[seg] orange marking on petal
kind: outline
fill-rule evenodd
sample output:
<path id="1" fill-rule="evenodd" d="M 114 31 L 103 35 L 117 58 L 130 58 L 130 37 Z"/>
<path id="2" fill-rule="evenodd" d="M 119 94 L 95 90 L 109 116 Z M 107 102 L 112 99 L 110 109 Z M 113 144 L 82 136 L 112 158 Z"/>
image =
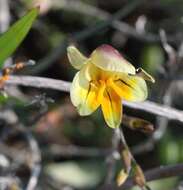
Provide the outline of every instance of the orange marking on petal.
<path id="1" fill-rule="evenodd" d="M 119 96 L 123 99 L 130 101 L 142 101 L 146 99 L 147 95 L 147 87 L 145 82 L 144 79 L 141 78 L 137 76 L 130 76 L 126 74 L 121 74 L 118 79 L 115 80 L 110 83 L 111 86 Z"/>

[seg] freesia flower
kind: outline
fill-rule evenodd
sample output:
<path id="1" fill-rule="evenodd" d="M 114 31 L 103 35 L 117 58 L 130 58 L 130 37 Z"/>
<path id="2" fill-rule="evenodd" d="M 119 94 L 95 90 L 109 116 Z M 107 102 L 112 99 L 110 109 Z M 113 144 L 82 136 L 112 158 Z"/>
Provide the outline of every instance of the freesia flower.
<path id="1" fill-rule="evenodd" d="M 73 46 L 69 46 L 67 49 L 68 57 L 71 64 L 75 69 L 79 70 L 76 74 L 74 78 L 71 86 L 70 93 L 71 100 L 73 104 L 77 109 L 80 115 L 84 116 L 89 115 L 94 112 L 100 105 L 106 122 L 109 127 L 114 128 L 119 127 L 121 122 L 122 116 L 122 106 L 121 101 L 125 100 L 130 101 L 144 101 L 147 97 L 147 86 L 145 80 L 149 80 L 154 82 L 154 79 L 143 70 L 141 69 L 136 70 L 134 66 L 121 56 L 119 52 L 110 45 L 102 45 L 95 49 L 92 53 L 87 59 L 81 52 Z"/>

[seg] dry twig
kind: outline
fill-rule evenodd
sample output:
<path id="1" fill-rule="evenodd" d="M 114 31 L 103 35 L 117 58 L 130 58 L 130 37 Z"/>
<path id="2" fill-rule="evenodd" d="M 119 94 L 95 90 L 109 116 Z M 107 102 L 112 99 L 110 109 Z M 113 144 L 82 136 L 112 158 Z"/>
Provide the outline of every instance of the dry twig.
<path id="1" fill-rule="evenodd" d="M 57 90 L 65 92 L 69 92 L 71 83 L 69 82 L 64 81 L 60 80 L 45 78 L 41 77 L 23 76 L 10 76 L 9 80 L 8 80 L 4 83 L 7 85 L 18 85 L 30 87 L 41 88 L 46 89 L 50 89 Z M 166 117 L 167 119 L 176 120 L 180 122 L 183 122 L 183 111 L 178 110 L 174 108 L 169 107 L 164 105 L 158 104 L 150 101 L 138 102 L 139 103 L 123 101 L 123 105 L 130 108 L 142 111 L 148 112 L 155 115 Z"/>
<path id="2" fill-rule="evenodd" d="M 8 29 L 10 21 L 9 7 L 9 3 L 8 0 L 0 0 L 0 32 L 4 32 Z"/>
<path id="3" fill-rule="evenodd" d="M 157 180 L 170 177 L 179 176 L 183 175 L 183 164 L 178 164 L 176 165 L 162 166 L 145 172 L 145 176 L 147 181 L 150 181 Z M 131 179 L 130 179 L 120 188 L 118 189 L 127 189 L 133 187 L 135 185 L 133 180 Z"/>
<path id="4" fill-rule="evenodd" d="M 123 16 L 123 14 L 126 15 L 126 12 L 121 9 L 114 15 L 111 14 L 99 8 L 92 5 L 87 4 L 81 1 L 69 0 L 62 0 L 62 3 L 60 3 L 60 0 L 55 0 L 53 1 L 52 2 L 52 6 L 56 8 L 60 8 L 71 11 L 75 11 L 84 15 L 94 17 L 106 22 L 115 29 L 120 32 L 126 35 L 142 41 L 151 42 L 158 42 L 161 40 L 158 34 L 153 34 L 149 32 L 145 33 L 141 33 L 138 31 L 132 26 L 120 20 Z M 146 0 L 142 0 L 137 2 L 131 3 L 131 7 L 126 10 L 130 11 L 133 10 L 138 6 L 146 2 Z M 168 36 L 168 41 L 177 41 L 181 38 L 180 37 L 175 35 L 176 36 Z"/>
<path id="5" fill-rule="evenodd" d="M 26 129 L 23 125 L 19 123 L 17 115 L 12 111 L 10 110 L 11 111 L 2 112 L 1 115 L 1 119 L 2 119 L 6 120 L 9 125 L 12 126 L 12 129 L 16 130 L 24 135 L 28 143 L 29 147 L 31 151 L 31 162 L 29 163 L 31 172 L 30 173 L 30 177 L 28 181 L 28 183 L 26 187 L 26 190 L 34 190 L 37 184 L 41 168 L 41 155 L 39 147 L 37 141 L 32 134 L 30 130 Z M 26 161 L 26 155 L 24 154 L 17 155 L 17 153 L 24 153 L 20 151 L 17 151 L 13 148 L 9 148 L 8 146 L 1 144 L 0 143 L 0 147 L 2 151 L 5 155 L 8 155 L 13 158 L 18 157 L 18 162 L 22 162 Z"/>

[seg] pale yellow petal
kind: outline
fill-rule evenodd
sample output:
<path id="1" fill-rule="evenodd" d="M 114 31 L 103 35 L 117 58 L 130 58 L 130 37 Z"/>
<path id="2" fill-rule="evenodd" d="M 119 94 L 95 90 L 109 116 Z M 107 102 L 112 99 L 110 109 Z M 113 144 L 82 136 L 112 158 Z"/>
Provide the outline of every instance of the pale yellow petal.
<path id="1" fill-rule="evenodd" d="M 106 122 L 109 127 L 114 128 L 119 127 L 121 122 L 122 116 L 122 109 L 121 98 L 116 94 L 114 90 L 110 88 L 106 88 L 104 92 L 103 97 L 101 104 L 102 110 L 104 117 L 104 118 Z"/>
<path id="2" fill-rule="evenodd" d="M 91 62 L 103 70 L 114 72 L 122 72 L 126 73 L 135 74 L 135 67 L 131 64 L 125 59 L 124 59 L 118 51 L 111 46 L 109 45 L 103 45 L 99 47 L 94 51 L 93 52 L 90 57 L 91 58 Z"/>
<path id="3" fill-rule="evenodd" d="M 78 72 L 75 76 L 72 83 L 70 91 L 70 94 L 71 100 L 74 106 L 78 108 L 77 109 L 80 115 L 88 115 L 95 111 L 98 107 L 100 103 L 99 104 L 98 97 L 98 93 L 99 91 L 97 86 L 95 85 L 94 85 L 85 79 L 83 75 L 82 76 L 80 72 Z"/>
<path id="4" fill-rule="evenodd" d="M 95 81 L 93 80 L 97 81 L 99 80 L 101 73 L 101 69 L 97 68 L 95 65 L 90 62 L 90 60 L 87 61 L 87 62 L 80 71 L 81 75 L 83 75 L 87 81 Z"/>
<path id="5" fill-rule="evenodd" d="M 86 80 L 91 81 L 96 81 L 98 82 L 103 81 L 107 81 L 108 79 L 113 77 L 114 75 L 115 77 L 115 73 L 113 72 L 103 70 L 96 66 L 91 62 L 91 59 L 88 59 L 87 64 L 85 64 L 83 68 L 80 71 L 82 74 L 83 75 L 85 76 Z"/>
<path id="6" fill-rule="evenodd" d="M 79 70 L 84 66 L 88 59 L 88 58 L 83 55 L 77 48 L 73 46 L 69 46 L 67 49 L 67 53 L 69 61 L 74 68 Z"/>
<path id="7" fill-rule="evenodd" d="M 118 78 L 111 82 L 111 86 L 120 97 L 125 100 L 132 101 L 144 101 L 147 97 L 148 92 L 146 83 L 143 78 L 136 76 L 131 76 L 127 74 L 122 74 L 118 75 Z"/>

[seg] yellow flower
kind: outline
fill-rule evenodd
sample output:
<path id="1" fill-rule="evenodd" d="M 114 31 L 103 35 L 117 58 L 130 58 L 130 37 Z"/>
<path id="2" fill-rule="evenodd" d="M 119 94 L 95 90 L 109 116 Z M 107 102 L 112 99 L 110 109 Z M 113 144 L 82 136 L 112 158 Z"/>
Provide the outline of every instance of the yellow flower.
<path id="1" fill-rule="evenodd" d="M 136 70 L 135 67 L 122 57 L 118 51 L 109 45 L 102 45 L 92 52 L 88 59 L 73 46 L 69 46 L 67 49 L 68 57 L 70 62 L 73 67 L 79 70 L 76 74 L 72 82 L 70 94 L 72 103 L 77 109 L 80 115 L 86 116 L 90 114 L 96 110 L 100 105 L 106 122 L 110 127 L 114 128 L 119 127 L 121 122 L 122 116 L 122 107 L 121 100 L 134 101 L 142 101 L 146 99 L 147 95 L 147 88 L 145 80 L 149 80 L 154 82 L 154 79 L 143 70 L 141 69 Z"/>

